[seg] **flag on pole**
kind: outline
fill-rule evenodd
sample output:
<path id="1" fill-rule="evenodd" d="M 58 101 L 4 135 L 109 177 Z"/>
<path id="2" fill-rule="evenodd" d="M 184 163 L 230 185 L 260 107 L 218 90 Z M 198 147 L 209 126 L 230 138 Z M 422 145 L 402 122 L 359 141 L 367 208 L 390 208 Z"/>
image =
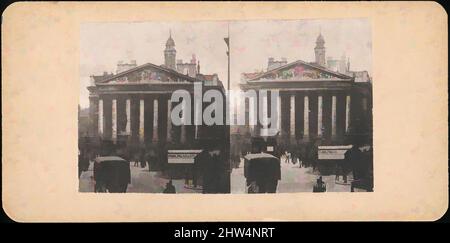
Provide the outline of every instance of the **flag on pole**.
<path id="1" fill-rule="evenodd" d="M 228 49 L 229 47 L 229 37 L 225 37 L 227 38 L 224 38 L 225 44 L 226 42 Z"/>
<path id="2" fill-rule="evenodd" d="M 228 25 L 228 33 L 227 37 L 224 38 L 224 40 L 227 45 L 227 52 L 226 52 L 228 59 L 227 57 L 228 61 L 228 76 L 227 81 L 228 79 L 227 84 L 227 90 L 230 90 L 230 48 L 229 43 L 230 39 L 229 28 L 229 23 Z"/>
<path id="3" fill-rule="evenodd" d="M 229 44 L 230 37 L 229 24 L 228 25 L 228 32 L 227 37 L 224 38 L 225 43 L 227 44 L 228 50 L 230 49 Z"/>
<path id="4" fill-rule="evenodd" d="M 227 38 L 224 38 L 225 43 L 227 44 L 227 48 L 228 48 L 227 52 L 226 52 L 229 57 L 229 51 L 230 47 L 229 46 L 229 37 L 225 37 Z"/>

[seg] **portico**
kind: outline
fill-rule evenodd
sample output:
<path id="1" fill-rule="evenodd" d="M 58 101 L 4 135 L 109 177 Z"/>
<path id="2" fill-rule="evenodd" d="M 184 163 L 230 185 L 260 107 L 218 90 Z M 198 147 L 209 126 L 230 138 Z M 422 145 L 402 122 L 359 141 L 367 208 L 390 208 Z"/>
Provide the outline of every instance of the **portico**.
<path id="1" fill-rule="evenodd" d="M 330 71 L 319 66 L 301 61 L 294 62 L 262 74 L 241 84 L 242 91 L 255 90 L 268 90 L 268 97 L 272 91 L 279 91 L 279 104 L 277 105 L 281 111 L 278 117 L 280 126 L 279 127 L 280 140 L 284 142 L 288 141 L 291 145 L 303 143 L 312 142 L 319 140 L 324 144 L 343 144 L 345 136 L 349 131 L 355 120 L 366 119 L 370 117 L 370 110 L 371 104 L 366 104 L 366 109 L 363 109 L 363 100 L 367 101 L 371 100 L 370 93 L 370 84 L 355 83 L 353 77 Z M 302 76 L 293 77 L 285 79 L 279 77 L 284 71 L 293 69 L 310 70 L 318 73 L 316 78 L 305 78 Z M 256 136 L 262 135 L 259 131 L 263 124 L 258 124 L 256 131 L 251 135 Z M 267 105 L 269 112 L 271 103 L 269 101 Z M 250 109 L 247 103 L 246 109 Z"/>

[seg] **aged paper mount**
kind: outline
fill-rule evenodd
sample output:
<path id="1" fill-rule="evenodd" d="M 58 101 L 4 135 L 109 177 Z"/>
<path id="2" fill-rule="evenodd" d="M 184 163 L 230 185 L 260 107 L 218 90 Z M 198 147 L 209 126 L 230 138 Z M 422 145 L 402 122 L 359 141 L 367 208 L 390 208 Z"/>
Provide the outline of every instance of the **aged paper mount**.
<path id="1" fill-rule="evenodd" d="M 22 222 L 57 221 L 71 222 L 93 221 L 235 221 L 280 220 L 284 221 L 321 220 L 437 220 L 446 212 L 448 205 L 448 146 L 447 109 L 448 51 L 447 14 L 439 4 L 432 2 L 376 3 L 197 3 L 20 3 L 11 4 L 3 13 L 2 32 L 2 106 L 3 110 L 2 205 L 6 213 L 14 220 Z M 90 22 L 193 21 L 322 19 L 329 18 L 368 18 L 372 27 L 373 76 L 376 81 L 373 86 L 374 160 L 375 187 L 372 193 L 328 193 L 324 194 L 292 193 L 268 195 L 178 195 L 143 194 L 105 195 L 79 193 L 77 175 L 77 109 L 79 94 L 80 24 Z"/>

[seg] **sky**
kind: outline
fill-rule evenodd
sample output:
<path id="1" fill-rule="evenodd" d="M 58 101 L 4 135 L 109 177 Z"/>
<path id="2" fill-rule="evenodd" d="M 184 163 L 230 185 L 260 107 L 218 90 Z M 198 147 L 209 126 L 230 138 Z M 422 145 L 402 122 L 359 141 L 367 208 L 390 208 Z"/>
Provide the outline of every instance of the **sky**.
<path id="1" fill-rule="evenodd" d="M 163 51 L 170 31 L 175 42 L 176 58 L 188 62 L 194 53 L 200 62 L 201 73 L 206 74 L 217 73 L 226 87 L 227 80 L 227 64 L 226 45 L 223 38 L 227 36 L 229 28 L 231 57 L 230 70 L 231 89 L 237 89 L 240 81 L 241 73 L 266 69 L 269 56 L 278 60 L 284 57 L 289 63 L 297 60 L 314 61 L 314 45 L 317 37 L 321 32 L 325 40 L 326 57 L 340 58 L 344 53 L 350 60 L 350 70 L 355 71 L 367 70 L 371 75 L 372 71 L 372 42 L 370 22 L 366 19 L 312 19 L 308 20 L 281 20 L 182 22 L 127 22 L 85 23 L 80 26 L 80 106 L 86 109 L 89 105 L 87 88 L 90 75 L 99 75 L 105 72 L 115 72 L 118 61 L 128 62 L 135 59 L 138 65 L 149 63 L 160 65 L 164 63 Z"/>

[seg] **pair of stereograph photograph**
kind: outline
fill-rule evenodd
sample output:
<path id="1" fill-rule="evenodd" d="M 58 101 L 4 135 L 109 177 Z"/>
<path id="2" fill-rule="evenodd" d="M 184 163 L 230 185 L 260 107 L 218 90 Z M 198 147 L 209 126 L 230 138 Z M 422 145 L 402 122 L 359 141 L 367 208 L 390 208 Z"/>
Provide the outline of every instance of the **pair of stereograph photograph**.
<path id="1" fill-rule="evenodd" d="M 100 4 L 96 3 L 14 4 L 4 14 L 2 56 L 5 101 L 3 127 L 10 130 L 2 138 L 6 144 L 3 165 L 4 205 L 25 221 L 38 219 L 77 221 L 83 217 L 94 220 L 127 220 L 266 219 L 426 219 L 437 217 L 448 200 L 445 190 L 447 145 L 445 119 L 446 97 L 445 86 L 447 45 L 446 15 L 438 4 L 417 3 L 410 5 L 398 3 L 375 4 L 239 3 L 189 3 Z M 41 210 L 57 203 L 61 195 L 77 206 L 78 215 L 66 212 L 61 204 L 55 207 L 55 213 L 45 214 Z M 139 214 L 130 204 L 145 207 L 179 203 L 165 215 L 154 211 Z M 354 215 L 351 211 L 368 209 L 379 200 L 385 201 L 372 213 Z M 277 205 L 297 205 L 294 209 L 266 214 Z M 200 212 L 197 204 L 211 206 L 211 213 Z M 319 209 L 326 201 L 335 203 L 327 209 Z M 34 9 L 42 11 L 41 18 L 31 14 Z M 388 214 L 394 207 L 402 213 Z M 103 210 L 93 210 L 103 204 Z"/>
<path id="2" fill-rule="evenodd" d="M 186 22 L 88 23 L 80 26 L 80 103 L 78 116 L 79 152 L 79 192 L 203 193 L 252 193 L 373 191 L 372 95 L 371 58 L 371 27 L 368 19 L 331 19 L 327 20 L 289 20 Z"/>

